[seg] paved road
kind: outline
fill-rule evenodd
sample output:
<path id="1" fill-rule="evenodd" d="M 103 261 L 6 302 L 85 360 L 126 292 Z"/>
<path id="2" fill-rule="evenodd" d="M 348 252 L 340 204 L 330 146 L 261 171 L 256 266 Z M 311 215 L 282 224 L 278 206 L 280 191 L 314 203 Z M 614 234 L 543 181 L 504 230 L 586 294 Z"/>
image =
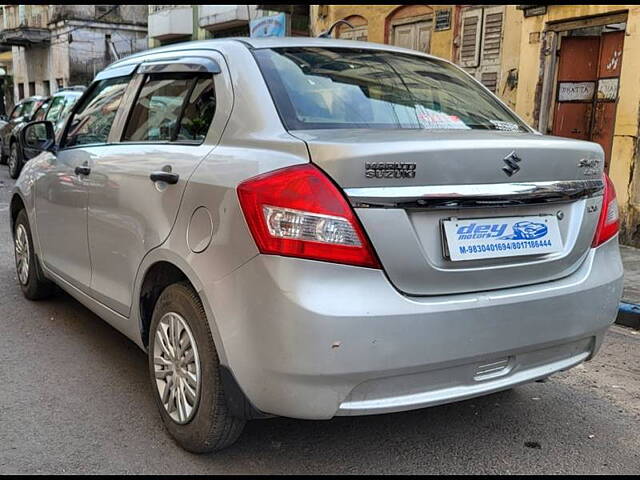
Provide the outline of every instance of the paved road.
<path id="1" fill-rule="evenodd" d="M 131 342 L 64 293 L 44 302 L 30 302 L 22 297 L 15 278 L 7 212 L 11 181 L 4 166 L 0 166 L 0 473 L 392 473 L 639 473 L 640 465 L 640 333 L 614 326 L 608 336 L 602 352 L 594 361 L 541 383 L 537 383 L 478 399 L 417 411 L 390 415 L 315 421 L 274 419 L 250 422 L 238 443 L 217 455 L 197 456 L 184 452 L 165 434 L 147 385 L 145 355 Z"/>

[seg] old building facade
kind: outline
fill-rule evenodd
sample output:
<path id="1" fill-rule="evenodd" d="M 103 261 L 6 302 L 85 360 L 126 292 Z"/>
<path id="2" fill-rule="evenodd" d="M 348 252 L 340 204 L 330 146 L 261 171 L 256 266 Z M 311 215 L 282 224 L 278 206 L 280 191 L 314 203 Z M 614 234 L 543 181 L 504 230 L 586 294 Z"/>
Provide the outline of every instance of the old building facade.
<path id="1" fill-rule="evenodd" d="M 2 5 L 3 24 L 0 33 L 0 44 L 11 47 L 12 56 L 13 90 L 15 101 L 31 95 L 47 95 L 53 93 L 59 88 L 71 85 L 87 85 L 96 73 L 114 60 L 147 47 L 146 35 L 147 6 L 106 5 Z"/>

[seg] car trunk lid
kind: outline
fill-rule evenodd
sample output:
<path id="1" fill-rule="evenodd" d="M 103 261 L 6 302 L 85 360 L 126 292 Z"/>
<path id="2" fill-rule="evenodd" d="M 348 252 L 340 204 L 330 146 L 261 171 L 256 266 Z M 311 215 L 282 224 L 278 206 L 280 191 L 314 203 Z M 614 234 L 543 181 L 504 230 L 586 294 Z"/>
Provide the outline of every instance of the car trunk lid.
<path id="1" fill-rule="evenodd" d="M 313 162 L 321 168 L 346 192 L 374 247 L 389 278 L 396 288 L 409 295 L 433 295 L 470 292 L 520 286 L 553 280 L 570 274 L 579 267 L 589 250 L 595 230 L 601 201 L 603 154 L 598 144 L 533 134 L 482 130 L 458 131 L 337 129 L 297 131 L 293 134 L 306 142 Z M 494 252 L 471 259 L 454 258 L 450 250 L 455 239 L 445 232 L 444 224 L 458 221 L 455 228 L 475 228 L 498 223 L 509 227 L 509 231 L 544 224 L 535 228 L 550 228 L 561 242 L 555 250 L 533 250 L 533 254 L 523 255 L 519 252 Z"/>

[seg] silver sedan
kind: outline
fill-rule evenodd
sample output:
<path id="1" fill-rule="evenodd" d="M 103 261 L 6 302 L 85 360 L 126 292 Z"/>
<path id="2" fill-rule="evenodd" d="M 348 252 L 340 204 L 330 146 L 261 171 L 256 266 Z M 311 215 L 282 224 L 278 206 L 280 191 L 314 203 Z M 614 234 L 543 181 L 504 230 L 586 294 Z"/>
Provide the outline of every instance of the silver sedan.
<path id="1" fill-rule="evenodd" d="M 185 448 L 196 453 L 217 450 L 235 442 L 247 420 L 277 415 L 308 419 L 396 412 L 461 400 L 544 378 L 593 358 L 615 316 L 622 286 L 615 190 L 603 170 L 603 151 L 598 144 L 539 135 L 477 81 L 449 62 L 406 49 L 369 43 L 309 38 L 244 39 L 181 43 L 130 56 L 101 71 L 73 109 L 58 134 L 47 121 L 29 123 L 19 138 L 28 161 L 13 191 L 10 210 L 18 278 L 27 299 L 48 297 L 55 283 L 147 351 L 151 389 L 168 432 Z"/>

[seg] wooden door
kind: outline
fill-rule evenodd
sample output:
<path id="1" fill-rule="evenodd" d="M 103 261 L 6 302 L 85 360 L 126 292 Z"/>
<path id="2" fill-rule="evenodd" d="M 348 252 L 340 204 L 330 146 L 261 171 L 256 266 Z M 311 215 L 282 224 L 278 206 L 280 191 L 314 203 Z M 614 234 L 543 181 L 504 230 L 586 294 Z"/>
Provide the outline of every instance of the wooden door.
<path id="1" fill-rule="evenodd" d="M 412 49 L 414 48 L 414 43 L 415 31 L 414 24 L 407 24 L 403 25 L 398 25 L 393 27 L 393 44 L 402 47 Z"/>
<path id="2" fill-rule="evenodd" d="M 430 49 L 430 43 L 432 27 L 432 21 L 419 21 L 417 22 L 393 25 L 392 38 L 393 45 L 428 53 Z"/>
<path id="3" fill-rule="evenodd" d="M 562 38 L 558 68 L 557 87 L 557 96 L 552 131 L 553 135 L 586 140 L 590 139 L 591 133 L 591 126 L 592 106 L 595 93 L 600 42 L 600 36 L 580 36 Z"/>
<path id="4" fill-rule="evenodd" d="M 431 22 L 419 22 L 415 24 L 417 40 L 415 49 L 422 52 L 429 53 L 430 49 L 430 43 L 432 28 Z"/>
<path id="5" fill-rule="evenodd" d="M 595 98 L 594 110 L 591 139 L 601 145 L 605 153 L 605 168 L 608 172 L 610 162 L 615 123 L 615 117 L 618 98 L 619 80 L 621 68 L 624 31 L 604 33 L 601 38 L 599 57 L 599 62 L 597 86 Z"/>
<path id="6" fill-rule="evenodd" d="M 604 33 L 600 36 L 588 36 L 566 37 L 562 39 L 558 68 L 557 95 L 552 131 L 553 135 L 594 141 L 601 145 L 605 154 L 605 171 L 609 169 L 615 124 L 624 37 L 624 31 Z"/>

